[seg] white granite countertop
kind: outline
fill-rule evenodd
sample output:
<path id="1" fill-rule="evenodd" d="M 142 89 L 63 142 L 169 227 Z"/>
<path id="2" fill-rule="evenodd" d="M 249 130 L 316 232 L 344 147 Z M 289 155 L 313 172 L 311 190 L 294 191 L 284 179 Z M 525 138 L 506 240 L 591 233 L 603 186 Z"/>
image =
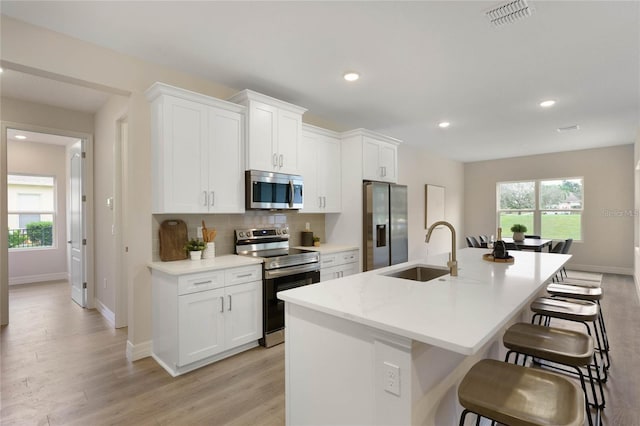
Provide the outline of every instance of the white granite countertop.
<path id="1" fill-rule="evenodd" d="M 428 344 L 467 355 L 475 353 L 488 341 L 517 313 L 527 306 L 538 293 L 545 283 L 572 256 L 568 255 L 517 251 L 510 251 L 516 261 L 512 264 L 488 262 L 482 259 L 483 253 L 488 253 L 487 249 L 464 248 L 458 251 L 459 277 L 447 275 L 428 282 L 420 282 L 382 275 L 416 265 L 446 267 L 447 254 L 432 256 L 419 260 L 288 290 L 278 293 L 278 298 L 291 303 L 363 324 Z"/>
<path id="2" fill-rule="evenodd" d="M 355 250 L 359 250 L 358 246 L 341 245 L 329 244 L 321 244 L 320 247 L 312 246 L 297 246 L 293 248 L 319 252 L 321 254 L 327 254 L 346 251 Z"/>
<path id="3" fill-rule="evenodd" d="M 261 264 L 263 260 L 246 256 L 230 255 L 225 255 L 208 259 L 194 260 L 184 260 L 164 262 L 151 262 L 148 266 L 152 269 L 172 275 L 179 275 L 202 272 L 239 267 L 255 264 Z"/>

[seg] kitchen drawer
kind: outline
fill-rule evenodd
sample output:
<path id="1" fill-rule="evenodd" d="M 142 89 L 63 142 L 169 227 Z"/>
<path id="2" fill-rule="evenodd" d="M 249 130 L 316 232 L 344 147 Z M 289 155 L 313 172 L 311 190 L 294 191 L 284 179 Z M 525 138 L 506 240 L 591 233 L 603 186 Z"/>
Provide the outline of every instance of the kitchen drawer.
<path id="1" fill-rule="evenodd" d="M 341 262 L 341 264 L 345 264 L 349 263 L 358 262 L 358 254 L 359 254 L 358 250 L 353 250 L 351 251 L 339 253 Z"/>
<path id="2" fill-rule="evenodd" d="M 225 276 L 224 271 L 212 271 L 208 272 L 180 276 L 178 280 L 178 295 L 183 295 L 208 290 L 225 287 Z"/>
<path id="3" fill-rule="evenodd" d="M 321 263 L 321 268 L 331 267 L 351 263 L 358 262 L 358 250 L 351 250 L 349 251 L 339 252 L 327 254 L 322 254 L 320 259 Z"/>
<path id="4" fill-rule="evenodd" d="M 321 254 L 320 259 L 321 264 L 321 268 L 331 267 L 335 266 L 340 265 L 340 260 L 341 256 L 339 256 L 343 253 L 334 253 L 330 254 Z"/>
<path id="5" fill-rule="evenodd" d="M 226 285 L 228 286 L 243 283 L 262 280 L 262 264 L 258 265 L 252 265 L 247 267 L 237 268 L 226 270 Z"/>

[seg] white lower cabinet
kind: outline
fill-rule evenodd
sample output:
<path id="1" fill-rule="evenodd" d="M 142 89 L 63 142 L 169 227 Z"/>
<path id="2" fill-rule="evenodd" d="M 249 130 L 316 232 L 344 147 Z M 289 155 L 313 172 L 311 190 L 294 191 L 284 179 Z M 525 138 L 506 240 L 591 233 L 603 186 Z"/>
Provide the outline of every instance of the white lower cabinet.
<path id="1" fill-rule="evenodd" d="M 358 250 L 350 250 L 346 251 L 326 254 L 321 254 L 320 263 L 321 261 L 320 280 L 323 281 L 344 277 L 355 274 L 359 272 L 359 255 Z"/>
<path id="2" fill-rule="evenodd" d="M 253 265 L 245 267 L 183 275 L 171 275 L 157 271 L 152 271 L 153 317 L 153 330 L 152 355 L 171 375 L 176 376 L 256 346 L 262 335 L 262 265 Z"/>

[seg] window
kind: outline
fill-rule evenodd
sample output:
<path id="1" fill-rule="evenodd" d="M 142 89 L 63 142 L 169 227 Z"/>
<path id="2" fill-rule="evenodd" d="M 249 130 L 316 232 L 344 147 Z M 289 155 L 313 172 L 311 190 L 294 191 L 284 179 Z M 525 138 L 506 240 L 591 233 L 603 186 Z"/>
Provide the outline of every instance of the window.
<path id="1" fill-rule="evenodd" d="M 582 240 L 581 223 L 583 208 L 583 178 L 561 178 L 544 180 L 512 182 L 501 182 L 497 184 L 497 197 L 498 201 L 497 216 L 498 227 L 502 227 L 504 233 L 508 234 L 512 225 L 516 223 L 525 225 L 528 229 L 527 234 L 534 234 L 549 239 L 563 239 L 572 238 L 576 240 Z"/>
<path id="2" fill-rule="evenodd" d="M 55 177 L 47 176 L 19 175 L 8 175 L 7 183 L 9 243 L 9 248 L 18 249 L 37 247 L 54 247 L 55 204 Z"/>

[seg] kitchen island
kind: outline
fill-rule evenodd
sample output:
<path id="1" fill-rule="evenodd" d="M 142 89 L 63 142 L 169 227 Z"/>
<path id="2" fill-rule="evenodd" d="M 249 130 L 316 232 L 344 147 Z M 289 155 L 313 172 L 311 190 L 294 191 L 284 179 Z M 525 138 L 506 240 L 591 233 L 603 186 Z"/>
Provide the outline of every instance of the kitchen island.
<path id="1" fill-rule="evenodd" d="M 456 395 L 458 382 L 476 361 L 483 358 L 502 358 L 501 335 L 510 324 L 528 316 L 528 305 L 544 288 L 544 284 L 570 259 L 570 255 L 527 252 L 511 252 L 515 259 L 513 264 L 487 262 L 481 258 L 488 250 L 467 248 L 458 252 L 459 276 L 446 275 L 424 283 L 387 275 L 419 264 L 444 268 L 448 256 L 444 254 L 282 292 L 277 296 L 286 302 L 285 332 L 286 404 L 287 424 L 446 425 L 457 424 L 459 409 Z"/>

